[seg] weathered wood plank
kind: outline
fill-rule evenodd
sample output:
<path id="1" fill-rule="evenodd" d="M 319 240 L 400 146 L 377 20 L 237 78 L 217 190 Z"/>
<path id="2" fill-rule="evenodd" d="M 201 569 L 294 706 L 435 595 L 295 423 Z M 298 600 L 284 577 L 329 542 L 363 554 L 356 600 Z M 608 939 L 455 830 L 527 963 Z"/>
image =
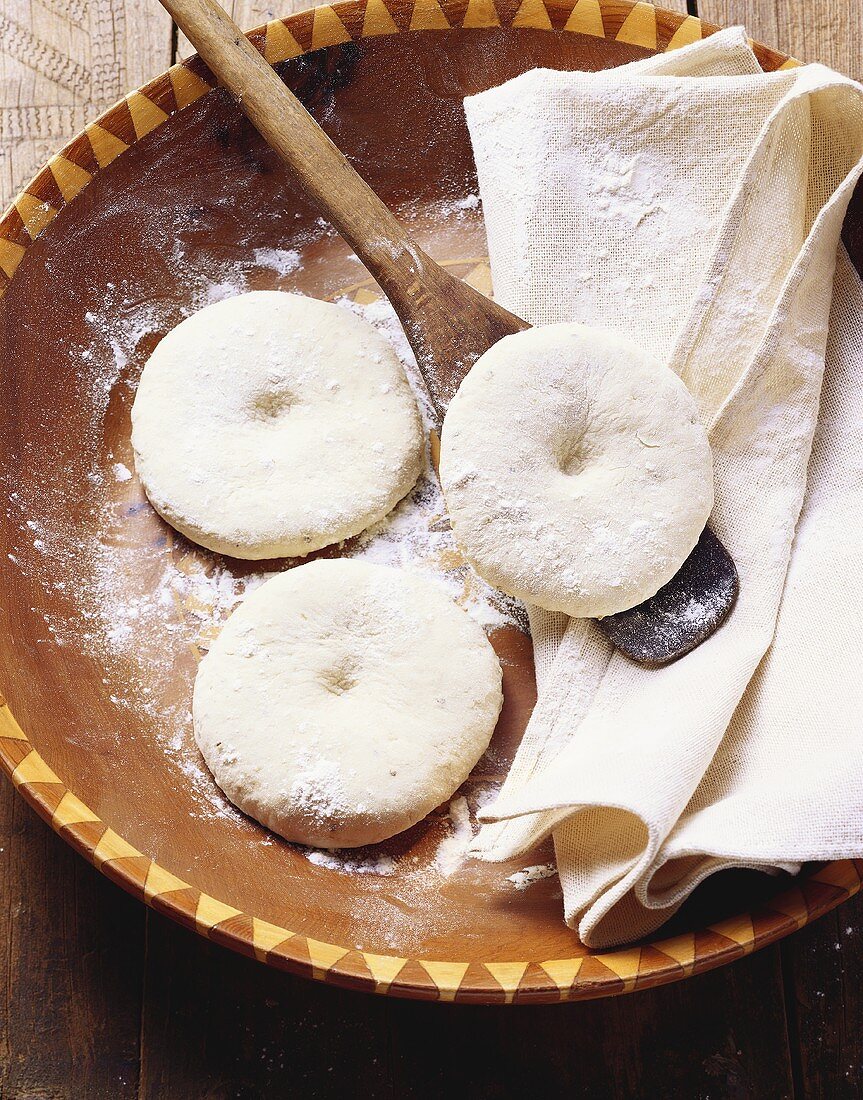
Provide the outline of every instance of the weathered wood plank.
<path id="1" fill-rule="evenodd" d="M 87 122 L 129 90 L 145 82 L 171 64 L 171 20 L 154 0 L 5 0 L 0 11 L 0 206 L 4 206 L 52 153 Z"/>
<path id="2" fill-rule="evenodd" d="M 770 1097 L 775 1100 L 793 1096 L 778 947 L 692 981 L 634 996 L 581 1004 L 520 1009 L 453 1006 L 381 999 L 291 978 L 229 954 L 151 914 L 142 1041 L 141 1100 L 206 1095 L 209 1100 L 293 1095 L 340 1098 L 361 1088 L 362 1096 L 432 1099 L 447 1095 L 505 1098 L 530 1095 L 580 1097 Z"/>
<path id="3" fill-rule="evenodd" d="M 857 79 L 863 78 L 863 4 L 858 0 L 721 0 L 698 0 L 698 13 L 703 18 L 721 25 L 744 24 L 752 37 L 791 54 L 803 61 L 820 61 Z"/>
<path id="4" fill-rule="evenodd" d="M 767 1097 L 777 1100 L 792 1096 L 778 948 L 773 948 L 701 977 L 656 990 L 600 1001 L 548 1007 L 483 1009 L 418 1003 L 390 1003 L 390 1021 L 394 1096 L 426 1099 L 449 1095 L 502 1098 L 532 1096 L 585 1098 L 650 1097 L 654 1100 Z"/>
<path id="5" fill-rule="evenodd" d="M 0 941 L 5 946 L 0 954 L 0 1095 L 18 1100 L 103 1100 L 123 1100 L 137 1096 L 144 932 L 144 908 L 84 862 L 29 809 L 4 777 L 0 786 Z"/>
<path id="6" fill-rule="evenodd" d="M 783 943 L 782 950 L 788 1008 L 790 1037 L 794 1058 L 796 1093 L 799 1100 L 853 1100 L 863 1095 L 863 916 L 863 894 L 859 896 Z"/>
<path id="7" fill-rule="evenodd" d="M 249 30 L 277 18 L 283 18 L 295 12 L 314 6 L 314 1 L 304 0 L 222 0 L 222 5 L 242 29 Z M 195 52 L 194 48 L 183 33 L 179 32 L 177 38 L 177 60 L 184 59 Z"/>
<path id="8" fill-rule="evenodd" d="M 149 913 L 146 994 L 141 1036 L 141 1072 L 139 1100 L 168 1100 L 205 1097 L 209 1100 L 362 1096 L 391 1097 L 387 1025 L 388 1002 L 384 998 L 349 991 L 287 975 L 210 943 L 154 913 Z"/>

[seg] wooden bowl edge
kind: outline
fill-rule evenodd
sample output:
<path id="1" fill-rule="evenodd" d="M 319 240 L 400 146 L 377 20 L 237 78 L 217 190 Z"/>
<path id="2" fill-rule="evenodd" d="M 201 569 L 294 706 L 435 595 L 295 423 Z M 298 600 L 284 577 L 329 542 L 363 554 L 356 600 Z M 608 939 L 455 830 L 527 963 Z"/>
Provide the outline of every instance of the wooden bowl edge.
<path id="1" fill-rule="evenodd" d="M 831 862 L 764 906 L 696 932 L 602 954 L 551 960 L 464 963 L 380 955 L 319 941 L 260 920 L 197 890 L 127 843 L 69 790 L 33 747 L 0 694 L 0 765 L 24 798 L 52 828 L 103 873 L 140 900 L 208 938 L 271 965 L 319 980 L 375 993 L 459 1003 L 550 1003 L 626 993 L 678 980 L 722 965 L 778 940 L 834 908 L 860 890 L 863 859 Z M 272 65 L 323 48 L 368 38 L 426 30 L 520 28 L 582 33 L 663 52 L 714 34 L 719 27 L 690 15 L 668 11 L 638 0 L 416 0 L 347 0 L 276 19 L 247 33 L 252 43 Z M 195 54 L 125 96 L 77 134 L 33 177 L 0 217 L 0 297 L 5 292 L 29 246 L 66 206 L 74 201 L 96 174 L 174 115 L 214 89 L 213 77 Z M 768 70 L 795 66 L 798 61 L 752 41 L 760 62 Z M 710 947 L 699 952 L 698 937 L 710 935 Z"/>

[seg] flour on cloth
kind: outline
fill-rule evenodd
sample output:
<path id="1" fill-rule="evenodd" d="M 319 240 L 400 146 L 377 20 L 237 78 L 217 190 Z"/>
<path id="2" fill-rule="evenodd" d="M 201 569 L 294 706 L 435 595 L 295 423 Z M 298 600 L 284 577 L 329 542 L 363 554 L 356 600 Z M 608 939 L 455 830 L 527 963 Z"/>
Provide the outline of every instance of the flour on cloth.
<path id="1" fill-rule="evenodd" d="M 862 598 L 859 586 L 862 446 L 850 432 L 861 387 L 862 303 L 858 278 L 841 252 L 828 340 L 828 317 L 841 224 L 863 156 L 863 88 L 818 64 L 763 75 L 741 29 L 731 29 L 681 50 L 601 74 L 532 72 L 465 101 L 486 220 L 496 298 L 534 324 L 570 321 L 603 325 L 635 339 L 679 374 L 694 395 L 713 450 L 716 500 L 710 523 L 731 553 L 741 575 L 741 597 L 727 625 L 694 652 L 662 670 L 644 670 L 613 650 L 590 622 L 530 608 L 540 698 L 499 800 L 486 808 L 473 851 L 486 860 L 509 859 L 553 831 L 567 920 L 590 946 L 608 946 L 638 938 L 663 924 L 704 876 L 728 865 L 792 871 L 803 860 L 856 856 L 863 848 L 863 773 L 857 744 L 863 687 L 854 669 Z M 827 369 L 820 423 L 818 417 L 826 347 Z"/>

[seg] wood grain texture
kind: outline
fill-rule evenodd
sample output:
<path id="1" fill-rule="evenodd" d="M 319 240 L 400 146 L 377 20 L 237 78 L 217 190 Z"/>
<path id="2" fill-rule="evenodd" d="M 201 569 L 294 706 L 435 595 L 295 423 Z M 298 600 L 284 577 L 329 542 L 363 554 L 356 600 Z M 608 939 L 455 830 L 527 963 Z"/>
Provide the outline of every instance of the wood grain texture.
<path id="1" fill-rule="evenodd" d="M 261 967 L 256 961 L 234 955 L 227 960 L 223 950 L 153 914 L 149 920 L 145 1002 L 142 1023 L 140 1100 L 204 1097 L 209 1099 L 334 1096 L 391 1096 L 391 1071 L 387 1038 L 389 1027 L 389 1001 L 307 981 Z M 199 1013 L 195 1005 L 209 1005 L 207 1012 Z"/>
<path id="2" fill-rule="evenodd" d="M 5 0 L 0 8 L 0 207 L 4 206 L 59 146 L 123 94 L 159 73 L 171 63 L 171 21 L 158 5 L 145 0 Z"/>
<path id="3" fill-rule="evenodd" d="M 38 820 L 6 782 L 0 791 L 0 869 L 2 888 L 0 911 L 0 991 L 0 1096 L 60 1100 L 99 1097 L 123 1100 L 137 1095 L 145 917 L 142 907 L 110 884 Z"/>
<path id="4" fill-rule="evenodd" d="M 857 0 L 729 0 L 698 0 L 698 13 L 701 18 L 721 25 L 744 24 L 751 36 L 807 62 L 820 61 L 856 79 L 863 78 L 863 5 Z"/>
<path id="5" fill-rule="evenodd" d="M 801 1098 L 858 1097 L 863 1093 L 863 957 L 863 928 L 859 922 L 863 907 L 859 903 L 830 913 L 815 926 L 805 929 L 782 947 L 783 967 L 788 1015 L 791 1026 L 789 1037 L 793 1068 L 798 1083 L 797 1096 Z"/>
<path id="6" fill-rule="evenodd" d="M 437 1016 L 432 1005 L 411 1004 L 406 1011 L 391 1014 L 394 1096 L 433 1097 L 456 1091 L 457 1095 L 492 1097 L 649 1097 L 664 1100 L 701 1097 L 747 1097 L 779 1099 L 793 1096 L 778 954 L 771 950 L 742 961 L 733 967 L 647 994 L 576 1005 L 537 1008 L 511 1022 L 498 1009 L 457 1009 Z M 758 1020 L 752 1012 L 752 1001 L 762 1002 Z M 460 1081 L 454 1076 L 453 1065 L 460 1067 Z"/>
<path id="7" fill-rule="evenodd" d="M 308 0 L 287 0 L 283 3 L 272 0 L 229 0 L 221 4 L 228 13 L 242 28 L 247 30 L 266 23 L 276 18 L 281 18 L 313 6 Z M 177 36 L 177 60 L 185 59 L 196 51 L 183 33 L 179 32 Z"/>
<path id="8" fill-rule="evenodd" d="M 174 61 L 187 57 L 195 51 L 182 33 L 174 35 L 170 19 L 153 0 L 5 0 L 0 11 L 0 205 L 1 209 L 56 149 L 126 91 L 144 83 Z M 250 28 L 313 6 L 305 0 L 230 0 L 224 7 L 243 28 Z M 672 10 L 686 11 L 686 0 L 670 0 L 664 5 Z"/>

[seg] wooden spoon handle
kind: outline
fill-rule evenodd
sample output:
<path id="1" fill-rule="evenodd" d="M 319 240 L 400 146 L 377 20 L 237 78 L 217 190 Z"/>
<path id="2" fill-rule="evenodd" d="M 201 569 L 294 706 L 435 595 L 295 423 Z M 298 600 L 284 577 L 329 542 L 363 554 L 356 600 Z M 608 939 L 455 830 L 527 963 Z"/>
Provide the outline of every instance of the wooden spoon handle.
<path id="1" fill-rule="evenodd" d="M 213 0 L 159 0 L 219 79 L 240 101 L 243 110 L 270 145 L 287 164 L 306 193 L 349 244 L 385 290 L 404 290 L 434 263 L 415 245 L 399 222 L 355 170 L 225 11 Z"/>

